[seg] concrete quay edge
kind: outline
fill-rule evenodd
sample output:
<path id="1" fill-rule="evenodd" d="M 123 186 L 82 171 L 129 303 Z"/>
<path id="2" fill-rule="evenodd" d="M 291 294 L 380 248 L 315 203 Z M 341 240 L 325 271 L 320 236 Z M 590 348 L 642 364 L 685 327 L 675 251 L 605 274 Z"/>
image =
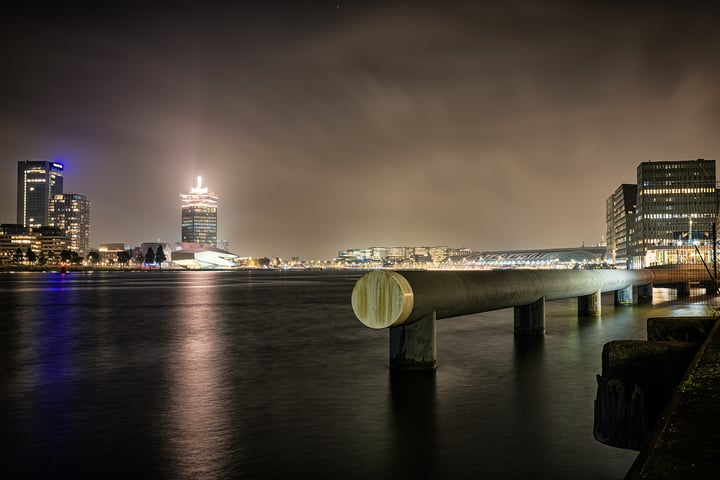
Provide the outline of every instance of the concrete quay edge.
<path id="1" fill-rule="evenodd" d="M 706 340 L 699 348 L 684 377 L 657 423 L 648 441 L 625 476 L 625 480 L 656 479 L 717 479 L 720 471 L 720 317 L 718 317 Z"/>

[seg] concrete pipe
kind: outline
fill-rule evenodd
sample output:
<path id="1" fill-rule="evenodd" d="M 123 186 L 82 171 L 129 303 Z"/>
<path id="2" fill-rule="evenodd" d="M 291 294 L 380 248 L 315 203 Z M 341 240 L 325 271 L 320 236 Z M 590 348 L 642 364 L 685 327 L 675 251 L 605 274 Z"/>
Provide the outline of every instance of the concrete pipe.
<path id="1" fill-rule="evenodd" d="M 424 318 L 433 313 L 437 319 L 514 307 L 530 305 L 542 299 L 553 300 L 587 296 L 634 286 L 647 285 L 653 283 L 653 273 L 647 270 L 508 270 L 486 271 L 397 271 L 380 270 L 367 273 L 357 281 L 352 293 L 352 307 L 357 318 L 365 325 L 376 330 L 408 324 Z"/>

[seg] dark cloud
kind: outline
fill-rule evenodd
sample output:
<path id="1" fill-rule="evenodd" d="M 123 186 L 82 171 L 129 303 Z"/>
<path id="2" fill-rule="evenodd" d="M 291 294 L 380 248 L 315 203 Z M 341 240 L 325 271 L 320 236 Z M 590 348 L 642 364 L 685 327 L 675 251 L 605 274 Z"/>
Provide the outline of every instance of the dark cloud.
<path id="1" fill-rule="evenodd" d="M 0 79 L 3 106 L 0 110 L 0 171 L 5 181 L 0 221 L 13 222 L 15 161 L 27 158 L 62 158 L 67 164 L 66 189 L 88 194 L 93 202 L 93 242 L 120 241 L 135 243 L 158 237 L 171 241 L 179 239 L 179 192 L 188 189 L 198 174 L 221 197 L 220 233 L 240 255 L 295 255 L 326 258 L 345 247 L 378 244 L 445 244 L 483 249 L 556 247 L 598 242 L 604 231 L 604 200 L 619 184 L 634 181 L 636 164 L 649 159 L 716 158 L 719 112 L 716 11 L 674 2 L 511 2 L 316 2 L 311 5 L 251 2 L 213 9 L 180 3 L 169 9 L 132 6 L 114 1 L 111 11 L 57 6 L 49 11 L 22 1 L 5 16 L 0 53 L 6 73 Z"/>

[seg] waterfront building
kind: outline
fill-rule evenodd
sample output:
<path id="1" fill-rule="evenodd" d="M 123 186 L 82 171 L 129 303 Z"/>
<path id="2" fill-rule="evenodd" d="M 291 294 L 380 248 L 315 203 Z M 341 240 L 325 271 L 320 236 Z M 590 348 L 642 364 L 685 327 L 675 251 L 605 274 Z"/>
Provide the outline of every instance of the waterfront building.
<path id="1" fill-rule="evenodd" d="M 217 243 L 217 214 L 218 198 L 214 193 L 210 193 L 207 187 L 202 187 L 202 177 L 197 177 L 197 186 L 191 188 L 190 192 L 186 194 L 180 194 L 182 202 L 182 217 L 181 234 L 182 242 L 187 243 L 195 243 L 209 245 L 216 247 Z"/>
<path id="2" fill-rule="evenodd" d="M 41 249 L 41 245 L 39 240 L 36 235 L 31 232 L 29 228 L 23 226 L 18 224 L 2 224 L 0 227 L 0 261 L 3 263 L 15 263 L 19 260 L 16 254 L 19 248 L 20 254 L 19 259 L 23 259 L 28 249 L 28 248 L 37 254 Z"/>
<path id="3" fill-rule="evenodd" d="M 30 230 L 36 235 L 40 242 L 40 252 L 48 261 L 52 262 L 59 261 L 61 257 L 61 252 L 65 250 L 71 250 L 71 243 L 65 231 L 62 229 L 50 226 L 44 226 L 40 227 L 35 227 Z"/>
<path id="4" fill-rule="evenodd" d="M 372 247 L 372 252 L 371 256 L 373 260 L 380 261 L 384 260 L 388 255 L 389 248 L 385 247 Z"/>
<path id="5" fill-rule="evenodd" d="M 606 223 L 607 227 L 606 238 L 607 257 L 608 263 L 621 268 L 629 268 L 630 258 L 629 252 L 631 239 L 634 232 L 634 220 L 637 207 L 637 184 L 621 184 L 606 201 Z"/>
<path id="6" fill-rule="evenodd" d="M 48 225 L 64 230 L 70 241 L 70 250 L 76 252 L 79 256 L 84 257 L 90 252 L 90 202 L 85 195 L 73 193 L 67 193 L 63 194 L 57 194 L 52 197 L 49 208 L 48 217 Z"/>
<path id="7" fill-rule="evenodd" d="M 131 252 L 131 246 L 126 243 L 110 242 L 112 243 L 100 243 L 98 249 L 99 257 L 99 263 L 102 265 L 110 265 L 115 264 L 118 260 L 118 253 L 125 251 L 127 252 Z"/>
<path id="8" fill-rule="evenodd" d="M 386 258 L 392 261 L 400 261 L 408 257 L 408 253 L 405 251 L 409 248 L 398 246 L 388 248 L 387 254 Z"/>
<path id="9" fill-rule="evenodd" d="M 355 248 L 339 251 L 334 263 L 339 266 L 350 267 L 379 268 L 383 267 L 390 268 L 430 268 L 437 267 L 450 257 L 465 257 L 475 252 L 464 247 L 456 249 L 445 246 L 399 246 L 393 247 L 375 246 L 368 248 Z"/>
<path id="10" fill-rule="evenodd" d="M 239 266 L 238 261 L 239 257 L 233 253 L 222 250 L 213 245 L 185 242 L 180 242 L 174 244 L 171 254 L 169 248 L 167 253 L 168 257 L 172 256 L 172 265 L 188 269 L 224 269 L 235 268 Z"/>
<path id="11" fill-rule="evenodd" d="M 61 252 L 68 249 L 69 242 L 63 231 L 59 229 L 45 226 L 39 227 L 26 227 L 20 224 L 0 224 L 0 263 L 8 263 L 13 262 L 16 252 L 19 248 L 24 257 L 29 247 L 37 256 L 39 260 L 41 256 L 45 260 L 52 262 L 59 261 Z"/>
<path id="12" fill-rule="evenodd" d="M 373 248 L 366 248 L 362 249 L 356 248 L 352 248 L 338 252 L 337 263 L 342 265 L 351 266 L 357 266 L 371 264 L 380 262 L 382 259 L 373 259 Z"/>
<path id="13" fill-rule="evenodd" d="M 35 227 L 48 225 L 48 218 L 50 202 L 55 195 L 63 193 L 63 165 L 56 162 L 23 160 L 18 162 L 17 179 L 17 223 L 27 227 Z"/>
<path id="14" fill-rule="evenodd" d="M 463 247 L 456 249 L 452 249 L 448 252 L 449 256 L 460 257 L 465 257 L 474 254 L 475 252 L 474 250 L 464 247 Z"/>
<path id="15" fill-rule="evenodd" d="M 447 246 L 436 246 L 429 249 L 429 254 L 432 259 L 433 263 L 440 263 L 447 259 L 450 255 L 450 248 Z"/>
<path id="16" fill-rule="evenodd" d="M 715 160 L 697 159 L 698 160 L 642 162 L 637 169 L 637 205 L 634 234 L 631 240 L 631 268 L 641 268 L 662 264 L 691 263 L 701 262 L 700 258 L 709 259 L 712 253 L 713 234 L 718 216 L 718 197 L 716 185 Z"/>
<path id="17" fill-rule="evenodd" d="M 485 270 L 518 268 L 527 269 L 577 269 L 594 268 L 603 266 L 606 249 L 605 247 L 583 247 L 574 248 L 543 249 L 535 250 L 489 251 L 478 252 L 460 257 L 450 257 L 439 266 L 443 269 L 474 269 Z"/>

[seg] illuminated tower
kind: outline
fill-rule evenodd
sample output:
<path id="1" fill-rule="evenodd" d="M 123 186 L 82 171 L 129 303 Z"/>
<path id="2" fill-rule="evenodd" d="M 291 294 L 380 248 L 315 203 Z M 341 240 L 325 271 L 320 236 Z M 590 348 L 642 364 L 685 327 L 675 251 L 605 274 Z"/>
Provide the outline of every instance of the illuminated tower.
<path id="1" fill-rule="evenodd" d="M 55 162 L 25 160 L 18 162 L 17 189 L 17 223 L 27 227 L 48 226 L 48 216 L 49 206 L 54 195 L 63 193 L 63 165 Z"/>
<path id="2" fill-rule="evenodd" d="M 182 201 L 182 242 L 198 243 L 215 246 L 217 243 L 217 209 L 218 197 L 213 193 L 208 193 L 208 187 L 202 187 L 202 177 L 197 177 L 197 187 L 192 187 L 190 192 L 186 194 L 180 194 Z"/>
<path id="3" fill-rule="evenodd" d="M 90 202 L 86 195 L 76 194 L 56 194 L 50 201 L 48 225 L 64 230 L 69 240 L 69 249 L 78 253 L 78 255 L 84 257 L 89 253 L 90 241 Z"/>

